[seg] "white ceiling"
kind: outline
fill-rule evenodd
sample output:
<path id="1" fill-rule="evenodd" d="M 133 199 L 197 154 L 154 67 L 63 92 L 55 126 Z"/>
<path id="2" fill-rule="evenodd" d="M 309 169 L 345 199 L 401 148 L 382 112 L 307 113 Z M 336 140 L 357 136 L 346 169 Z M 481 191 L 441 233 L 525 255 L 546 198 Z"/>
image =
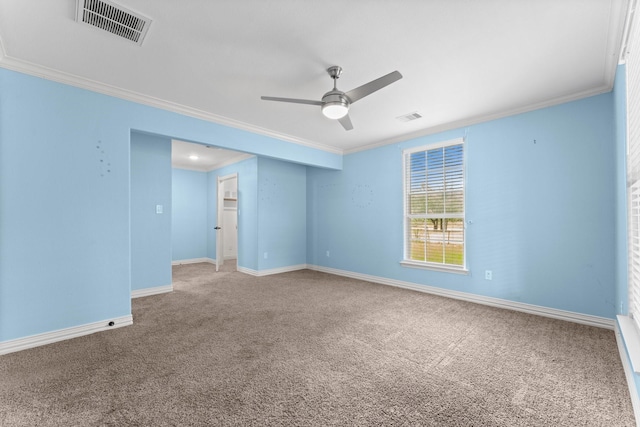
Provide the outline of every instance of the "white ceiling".
<path id="1" fill-rule="evenodd" d="M 584 97 L 611 90 L 623 35 L 628 0 L 374 0 L 360 1 L 241 0 L 197 1 L 143 0 L 115 0 L 119 4 L 154 20 L 142 46 L 74 21 L 76 0 L 0 0 L 0 66 L 70 83 L 260 133 L 337 152 L 347 152 Z M 347 133 L 339 124 L 323 117 L 319 107 L 263 101 L 261 95 L 319 100 L 332 83 L 325 69 L 339 64 L 344 70 L 337 86 L 345 92 L 397 69 L 405 78 L 353 104 L 349 112 L 355 129 Z M 414 111 L 423 115 L 421 119 L 404 123 L 395 118 Z"/>
<path id="2" fill-rule="evenodd" d="M 172 140 L 172 167 L 176 168 L 193 170 L 205 172 L 220 168 L 227 165 L 252 157 L 252 155 L 244 153 L 224 149 L 217 147 L 191 143 L 178 140 Z"/>

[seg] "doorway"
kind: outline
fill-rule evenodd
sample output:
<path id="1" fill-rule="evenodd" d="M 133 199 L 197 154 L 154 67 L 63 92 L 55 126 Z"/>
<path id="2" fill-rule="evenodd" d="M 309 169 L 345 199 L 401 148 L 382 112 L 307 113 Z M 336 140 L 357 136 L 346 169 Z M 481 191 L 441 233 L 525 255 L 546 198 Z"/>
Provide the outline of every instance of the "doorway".
<path id="1" fill-rule="evenodd" d="M 238 186 L 238 173 L 217 177 L 217 223 L 214 228 L 216 231 L 216 272 L 224 265 L 225 260 L 235 260 L 237 264 L 238 250 L 238 201 L 239 197 Z"/>

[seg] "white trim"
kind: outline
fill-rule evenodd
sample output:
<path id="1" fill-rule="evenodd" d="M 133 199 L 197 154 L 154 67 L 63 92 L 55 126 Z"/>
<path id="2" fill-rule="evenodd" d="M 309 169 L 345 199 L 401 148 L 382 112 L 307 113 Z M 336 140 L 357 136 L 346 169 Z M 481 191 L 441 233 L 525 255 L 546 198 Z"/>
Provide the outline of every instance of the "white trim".
<path id="1" fill-rule="evenodd" d="M 131 292 L 131 299 L 137 298 L 160 294 L 165 293 L 173 292 L 173 285 L 171 284 L 169 285 L 160 286 L 133 290 Z"/>
<path id="2" fill-rule="evenodd" d="M 0 62 L 1 62 L 7 57 L 5 48 L 4 47 L 4 43 L 2 37 L 0 37 Z"/>
<path id="3" fill-rule="evenodd" d="M 172 266 L 179 265 L 187 264 L 204 263 L 210 263 L 215 264 L 216 260 L 211 258 L 204 257 L 202 258 L 198 258 L 188 259 L 178 260 L 172 261 Z"/>
<path id="4" fill-rule="evenodd" d="M 534 305 L 507 300 L 440 288 L 376 276 L 314 265 L 307 265 L 308 269 L 357 279 L 365 281 L 398 287 L 470 302 L 532 314 L 592 326 L 613 330 L 616 320 L 607 318 Z"/>
<path id="5" fill-rule="evenodd" d="M 467 184 L 466 175 L 467 151 L 464 137 L 459 137 L 453 139 L 407 148 L 402 151 L 402 180 L 403 214 L 403 259 L 400 264 L 407 267 L 427 269 L 445 272 L 451 272 L 459 274 L 468 274 L 467 266 L 467 242 L 466 229 L 465 225 Z M 411 180 L 409 170 L 410 159 L 413 154 L 423 152 L 427 154 L 432 151 L 461 145 L 463 158 L 462 165 L 462 174 L 463 210 L 462 214 L 430 214 L 426 211 L 422 214 L 410 214 L 408 211 L 409 191 L 408 186 Z M 444 263 L 423 262 L 410 259 L 410 220 L 414 219 L 455 218 L 462 220 L 463 238 L 462 242 L 463 250 L 463 258 L 464 264 L 461 266 L 452 266 Z M 427 191 L 425 188 L 425 198 L 427 198 Z M 444 160 L 443 167 L 445 167 L 446 160 Z M 428 173 L 425 179 L 428 179 Z"/>
<path id="6" fill-rule="evenodd" d="M 456 267 L 446 264 L 439 264 L 435 263 L 421 262 L 410 260 L 403 260 L 399 263 L 404 267 L 414 268 L 435 271 L 451 273 L 463 275 L 468 275 L 470 271 L 463 267 Z"/>
<path id="7" fill-rule="evenodd" d="M 26 61 L 8 56 L 4 54 L 0 59 L 0 67 L 69 85 L 141 104 L 150 106 L 230 127 L 292 143 L 305 146 L 322 151 L 342 155 L 344 150 L 296 137 L 239 121 L 194 108 L 109 85 L 56 70 Z"/>
<path id="8" fill-rule="evenodd" d="M 617 316 L 619 330 L 624 340 L 625 346 L 627 351 L 633 372 L 640 373 L 640 335 L 637 330 L 633 319 L 627 316 L 621 315 Z"/>
<path id="9" fill-rule="evenodd" d="M 621 1 L 611 1 L 610 4 L 608 28 L 608 35 L 607 39 L 606 52 L 611 52 L 614 54 L 606 56 L 604 71 L 604 81 L 613 83 L 615 76 L 617 67 L 620 63 L 621 59 L 621 49 L 625 42 L 626 18 L 629 16 L 630 0 L 623 0 Z"/>
<path id="10" fill-rule="evenodd" d="M 7 341 L 0 342 L 0 355 L 6 354 L 57 342 L 116 328 L 132 325 L 133 321 L 132 314 L 120 317 L 62 329 L 30 336 Z M 114 326 L 109 326 L 109 322 L 114 322 Z"/>
<path id="11" fill-rule="evenodd" d="M 403 157 L 408 154 L 412 154 L 414 153 L 443 148 L 455 145 L 464 144 L 465 140 L 462 136 L 454 139 L 443 141 L 436 142 L 431 144 L 424 144 L 419 146 L 408 148 L 403 150 Z"/>
<path id="12" fill-rule="evenodd" d="M 238 265 L 236 268 L 236 271 L 246 274 L 254 276 L 258 276 L 258 271 L 244 267 Z"/>
<path id="13" fill-rule="evenodd" d="M 348 149 L 342 149 L 284 134 L 217 115 L 201 110 L 138 93 L 59 71 L 29 62 L 8 56 L 5 49 L 0 49 L 0 67 L 38 77 L 145 105 L 154 107 L 257 134 L 335 154 L 344 155 L 408 141 L 417 138 L 499 119 L 570 102 L 597 95 L 610 92 L 613 87 L 613 75 L 609 77 L 607 83 L 597 88 L 523 107 L 507 109 L 497 113 L 482 115 L 467 119 L 447 123 L 408 133 L 374 143 Z M 221 147 L 232 149 L 232 147 Z"/>
<path id="14" fill-rule="evenodd" d="M 238 173 L 236 172 L 222 176 L 218 176 L 218 181 L 221 182 L 239 178 L 238 177 Z"/>
<path id="15" fill-rule="evenodd" d="M 245 267 L 237 266 L 237 271 L 250 275 L 258 277 L 271 275 L 278 274 L 295 271 L 303 270 L 308 268 L 308 264 L 301 264 L 297 265 L 289 266 L 265 270 L 256 270 L 250 269 Z"/>
<path id="16" fill-rule="evenodd" d="M 624 335 L 619 327 L 619 323 L 615 323 L 615 336 L 620 358 L 623 366 L 633 409 L 636 422 L 636 426 L 640 427 L 640 397 L 636 388 L 633 370 L 629 361 L 628 354 L 626 349 Z M 627 316 L 618 316 L 618 322 L 620 322 L 621 318 Z"/>
<path id="17" fill-rule="evenodd" d="M 630 44 L 631 28 L 634 22 L 634 16 L 636 8 L 636 0 L 629 0 L 627 7 L 624 27 L 621 46 L 620 50 L 618 63 L 623 65 L 626 61 L 626 58 L 629 53 L 628 49 Z"/>
<path id="18" fill-rule="evenodd" d="M 246 274 L 254 276 L 258 276 L 258 271 L 256 270 L 240 266 L 236 266 L 236 271 Z"/>
<path id="19" fill-rule="evenodd" d="M 378 142 L 344 150 L 343 154 L 345 155 L 359 152 L 394 144 L 403 143 L 414 139 L 447 131 L 454 130 L 521 114 L 541 109 L 555 106 L 610 92 L 613 87 L 613 79 L 606 84 L 593 89 L 566 96 L 562 96 L 551 100 L 518 108 L 507 109 L 497 113 L 487 114 L 452 122 L 442 124 L 401 135 Z"/>

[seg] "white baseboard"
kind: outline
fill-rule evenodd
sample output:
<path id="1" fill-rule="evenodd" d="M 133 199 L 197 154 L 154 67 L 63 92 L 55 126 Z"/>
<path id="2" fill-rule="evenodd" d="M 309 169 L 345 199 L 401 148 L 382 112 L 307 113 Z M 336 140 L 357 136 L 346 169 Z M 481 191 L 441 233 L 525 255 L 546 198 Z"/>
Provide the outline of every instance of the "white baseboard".
<path id="1" fill-rule="evenodd" d="M 112 329 L 132 325 L 133 321 L 132 315 L 129 315 L 120 317 L 82 325 L 39 334 L 7 341 L 0 342 L 0 355 L 6 354 L 57 342 Z M 113 325 L 109 326 L 110 321 Z"/>
<path id="2" fill-rule="evenodd" d="M 502 308 L 578 323 L 613 330 L 616 321 L 613 319 L 556 309 L 479 295 L 408 282 L 336 269 L 322 266 L 308 265 L 308 269 L 371 282 L 403 288 L 436 295 Z"/>
<path id="3" fill-rule="evenodd" d="M 240 266 L 236 266 L 236 271 L 246 274 L 254 276 L 258 276 L 258 272 L 259 271 Z"/>
<path id="4" fill-rule="evenodd" d="M 179 260 L 172 261 L 172 266 L 179 265 L 187 264 L 202 263 L 211 263 L 215 264 L 216 261 L 217 260 L 205 257 L 203 258 L 198 258 Z"/>
<path id="5" fill-rule="evenodd" d="M 136 298 L 143 297 L 165 293 L 172 292 L 173 290 L 173 285 L 167 285 L 149 288 L 140 289 L 131 291 L 131 299 Z"/>
<path id="6" fill-rule="evenodd" d="M 640 397 L 636 388 L 633 370 L 628 355 L 625 342 L 621 332 L 620 326 L 616 322 L 615 327 L 615 336 L 621 361 L 623 366 L 630 395 L 635 418 L 636 422 L 636 426 L 640 427 Z"/>
<path id="7" fill-rule="evenodd" d="M 296 265 L 277 268 L 265 270 L 256 270 L 250 269 L 245 267 L 237 266 L 237 271 L 254 276 L 258 277 L 295 271 L 307 269 L 308 268 L 307 264 L 299 264 L 301 265 Z"/>

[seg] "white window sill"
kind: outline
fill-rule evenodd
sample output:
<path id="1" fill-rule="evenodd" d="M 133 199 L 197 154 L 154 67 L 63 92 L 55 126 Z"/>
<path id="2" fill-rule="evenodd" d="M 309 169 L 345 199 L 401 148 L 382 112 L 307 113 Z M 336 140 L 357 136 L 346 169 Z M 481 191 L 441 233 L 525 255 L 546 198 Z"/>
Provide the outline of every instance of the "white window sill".
<path id="1" fill-rule="evenodd" d="M 468 275 L 469 271 L 462 267 L 456 267 L 438 264 L 421 262 L 406 260 L 400 261 L 400 263 L 403 267 L 423 269 L 435 271 L 451 273 L 464 275 Z"/>

